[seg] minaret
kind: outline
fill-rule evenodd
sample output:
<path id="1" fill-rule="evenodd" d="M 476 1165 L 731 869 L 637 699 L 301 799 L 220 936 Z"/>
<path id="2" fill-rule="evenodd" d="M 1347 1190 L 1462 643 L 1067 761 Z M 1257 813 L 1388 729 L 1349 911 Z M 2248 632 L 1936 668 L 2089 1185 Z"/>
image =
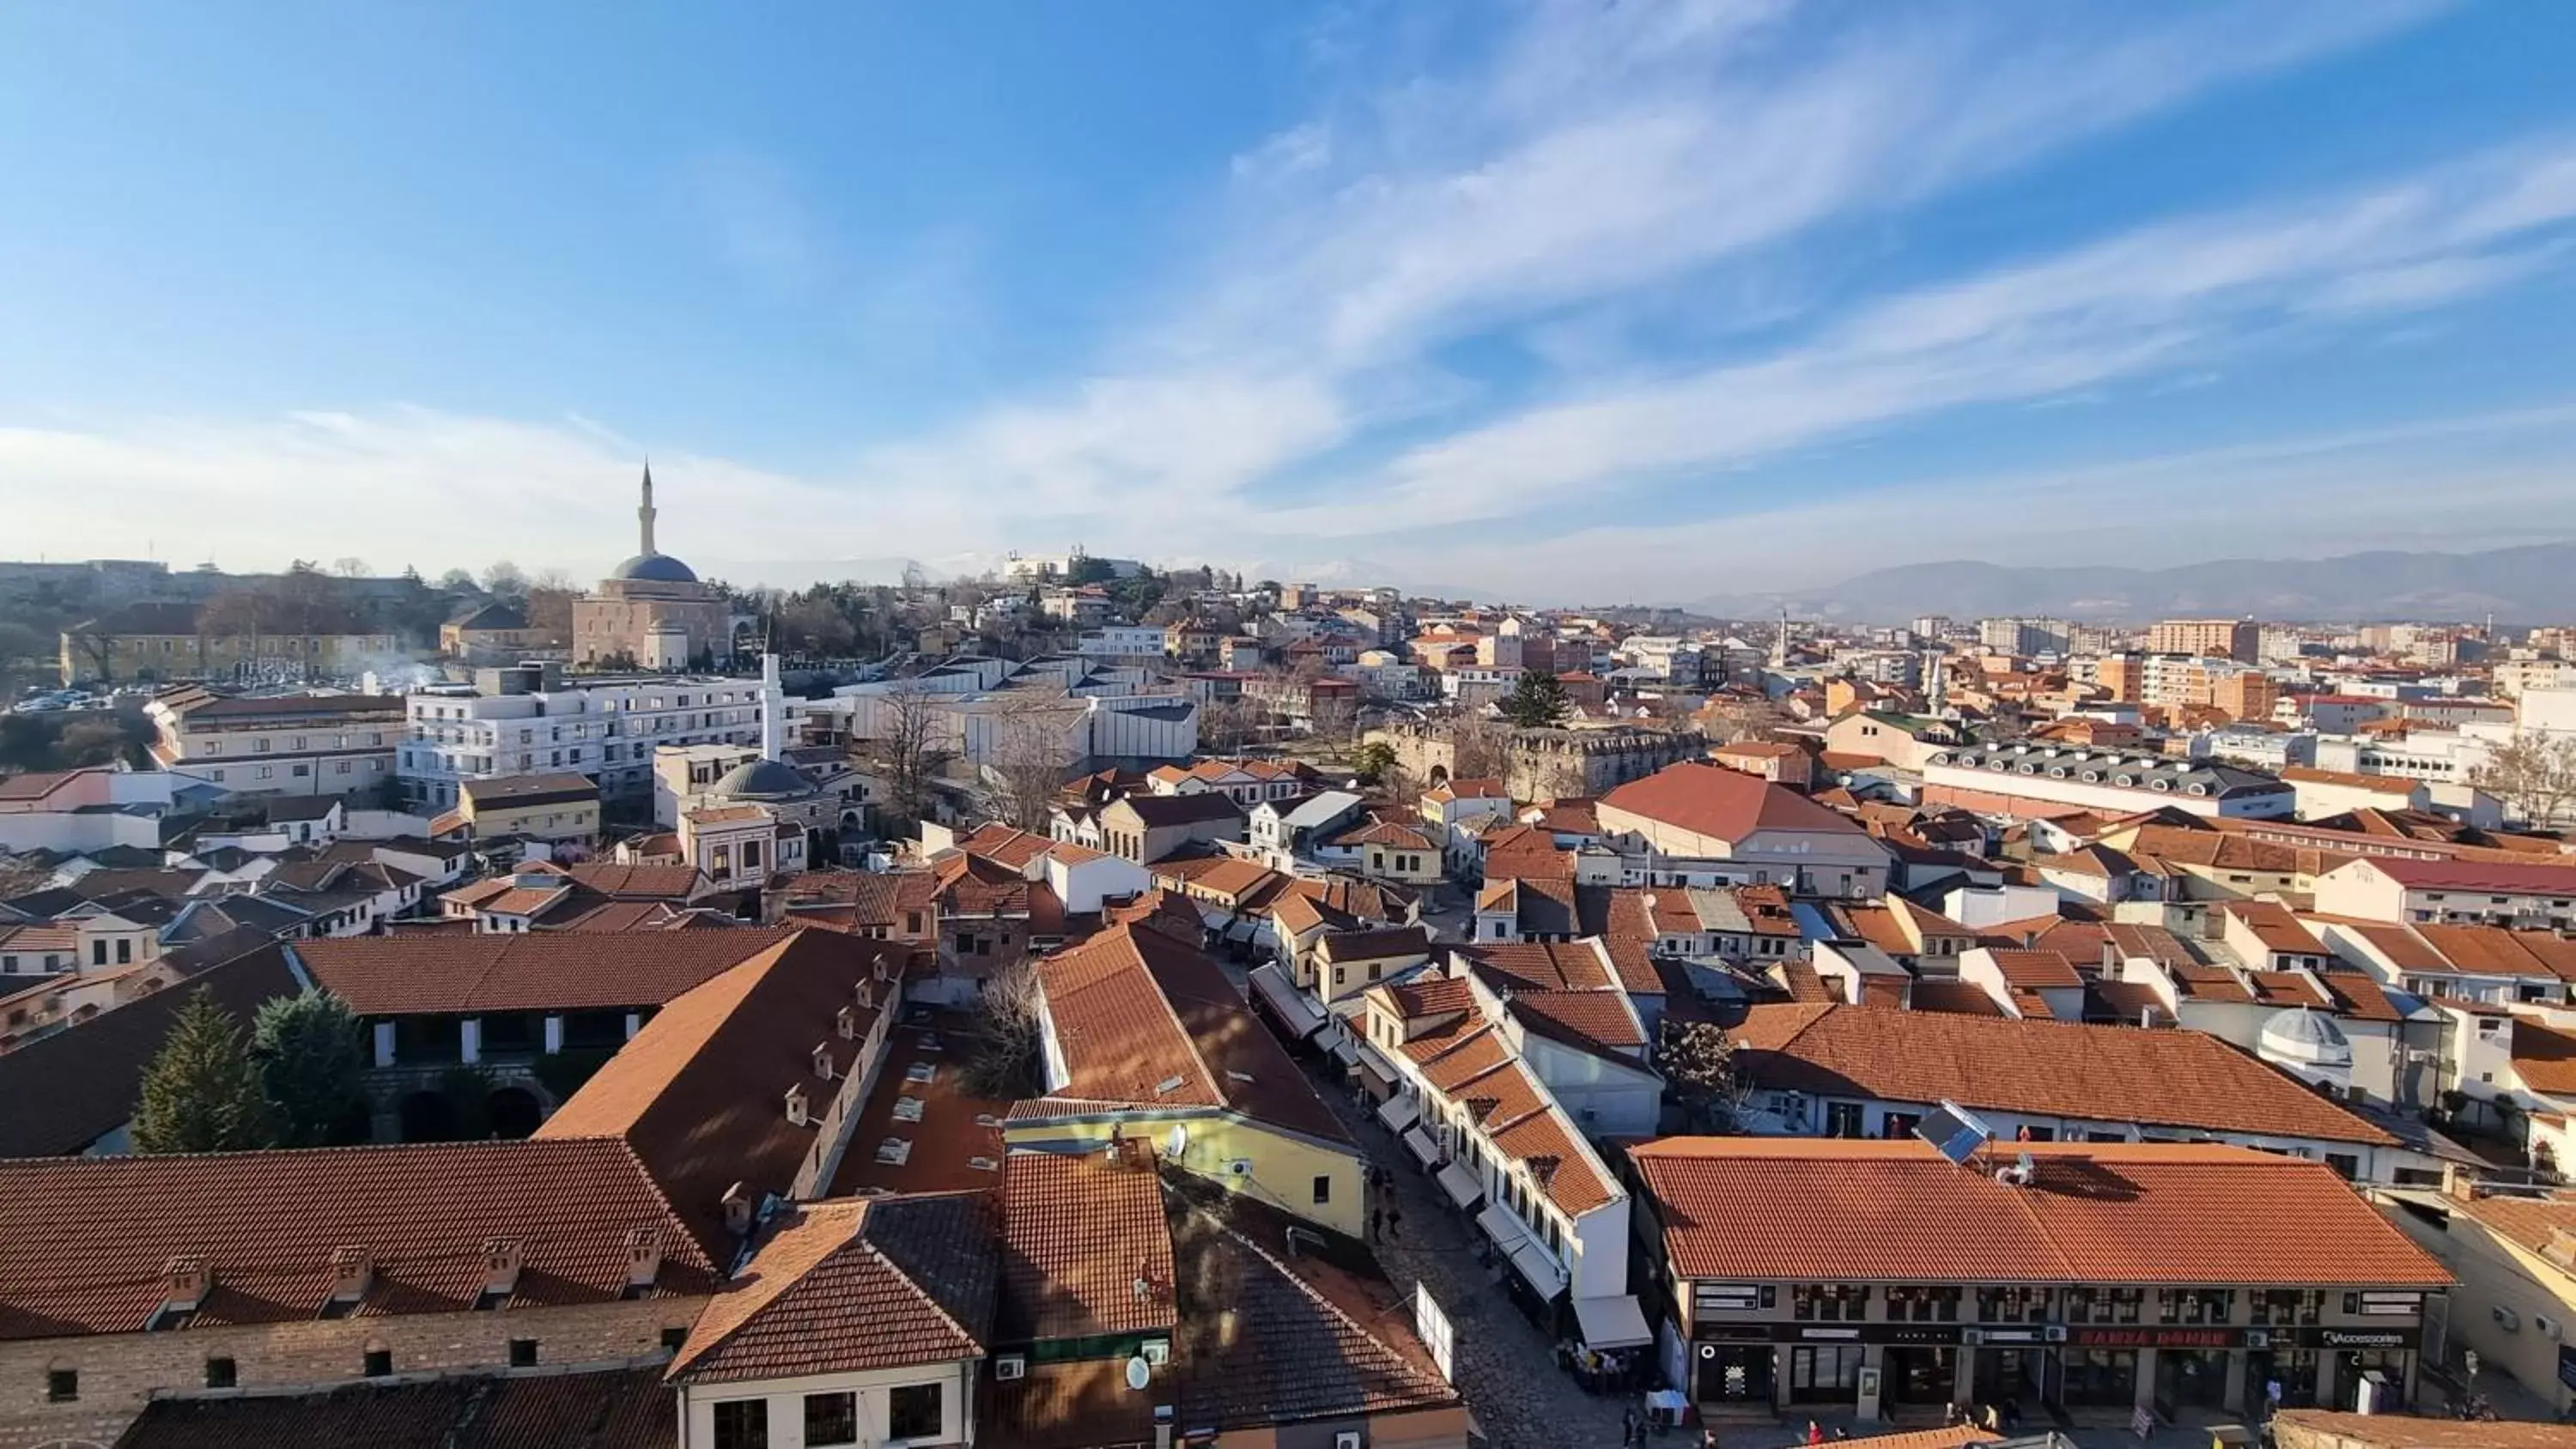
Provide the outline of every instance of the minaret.
<path id="1" fill-rule="evenodd" d="M 653 499 L 653 483 L 648 460 L 644 467 L 641 489 L 641 505 L 638 511 L 640 530 L 641 555 L 651 556 L 657 553 L 654 534 L 656 510 Z"/>
<path id="2" fill-rule="evenodd" d="M 1783 601 L 1780 611 L 1778 630 L 1772 655 L 1772 665 L 1774 669 L 1784 669 L 1789 662 L 1790 618 L 1788 605 Z"/>
<path id="3" fill-rule="evenodd" d="M 779 655 L 766 652 L 762 657 L 761 718 L 761 757 L 774 763 L 782 758 L 784 726 L 784 707 Z"/>

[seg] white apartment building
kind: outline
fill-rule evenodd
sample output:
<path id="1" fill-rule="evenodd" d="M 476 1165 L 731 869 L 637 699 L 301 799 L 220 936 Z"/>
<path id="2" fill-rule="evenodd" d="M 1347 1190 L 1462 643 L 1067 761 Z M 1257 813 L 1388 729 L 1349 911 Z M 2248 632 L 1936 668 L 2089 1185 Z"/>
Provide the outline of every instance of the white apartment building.
<path id="1" fill-rule="evenodd" d="M 361 695 L 229 696 L 192 684 L 163 692 L 144 707 L 158 734 L 149 751 L 161 768 L 244 795 L 337 796 L 380 787 L 393 772 L 396 743 L 403 731 L 403 702 L 392 696 Z"/>
<path id="2" fill-rule="evenodd" d="M 1075 652 L 1090 658 L 1117 659 L 1163 658 L 1167 651 L 1167 631 L 1160 627 L 1109 625 L 1080 635 Z"/>
<path id="3" fill-rule="evenodd" d="M 731 744 L 757 747 L 761 739 L 759 680 L 707 676 L 656 676 L 647 678 L 604 679 L 518 693 L 482 693 L 469 686 L 439 686 L 415 692 L 407 700 L 407 732 L 398 754 L 398 773 L 406 803 L 425 809 L 453 806 L 462 780 L 542 772 L 577 771 L 597 780 L 604 800 L 646 801 L 652 792 L 654 750 L 661 745 Z"/>

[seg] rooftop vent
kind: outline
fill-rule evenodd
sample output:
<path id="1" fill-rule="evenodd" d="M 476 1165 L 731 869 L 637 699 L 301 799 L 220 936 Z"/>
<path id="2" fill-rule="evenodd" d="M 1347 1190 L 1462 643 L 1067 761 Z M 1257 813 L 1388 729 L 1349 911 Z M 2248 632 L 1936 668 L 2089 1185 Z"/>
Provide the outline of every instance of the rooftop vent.
<path id="1" fill-rule="evenodd" d="M 804 1087 L 800 1084 L 788 1089 L 785 1095 L 785 1108 L 787 1119 L 791 1125 L 802 1128 L 810 1125 L 809 1101 Z"/>
<path id="2" fill-rule="evenodd" d="M 514 1295 L 524 1259 L 523 1242 L 514 1238 L 494 1238 L 481 1245 L 484 1280 L 477 1304 L 477 1308 L 498 1308 Z"/>
<path id="3" fill-rule="evenodd" d="M 331 1292 L 322 1312 L 324 1317 L 341 1317 L 353 1310 L 367 1295 L 372 1285 L 373 1263 L 371 1251 L 363 1246 L 343 1246 L 334 1250 L 331 1261 L 333 1280 Z"/>
<path id="4" fill-rule="evenodd" d="M 626 1236 L 627 1269 L 626 1284 L 630 1295 L 650 1290 L 657 1282 L 663 1254 L 660 1231 L 656 1226 L 644 1226 L 630 1230 Z"/>

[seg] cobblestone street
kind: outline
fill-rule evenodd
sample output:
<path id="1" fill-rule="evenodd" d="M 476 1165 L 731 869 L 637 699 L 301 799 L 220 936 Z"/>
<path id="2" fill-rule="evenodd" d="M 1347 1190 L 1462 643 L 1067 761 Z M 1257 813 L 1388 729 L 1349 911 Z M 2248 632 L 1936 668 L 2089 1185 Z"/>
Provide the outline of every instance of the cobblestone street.
<path id="1" fill-rule="evenodd" d="M 1477 1228 L 1454 1211 L 1395 1138 L 1353 1101 L 1348 1089 L 1326 1083 L 1318 1088 L 1390 1180 L 1376 1200 L 1394 1204 L 1400 1224 L 1389 1240 L 1378 1243 L 1378 1256 L 1394 1284 L 1408 1292 L 1417 1281 L 1426 1285 L 1454 1322 L 1456 1382 L 1487 1441 L 1497 1449 L 1613 1449 L 1620 1443 L 1623 1408 L 1639 1401 L 1587 1394 L 1554 1363 L 1553 1344 L 1509 1300 L 1496 1275 L 1509 1269 L 1479 1265 Z M 1677 1446 L 1687 1441 L 1678 1434 L 1656 1441 Z"/>

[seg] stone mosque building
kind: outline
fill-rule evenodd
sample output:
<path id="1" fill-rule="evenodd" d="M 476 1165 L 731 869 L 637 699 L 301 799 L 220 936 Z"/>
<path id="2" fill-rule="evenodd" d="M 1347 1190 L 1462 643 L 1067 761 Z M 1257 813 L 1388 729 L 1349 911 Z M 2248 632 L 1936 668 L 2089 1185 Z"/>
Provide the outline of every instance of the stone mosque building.
<path id="1" fill-rule="evenodd" d="M 642 481 L 639 552 L 624 561 L 589 594 L 573 601 L 572 662 L 576 668 L 679 671 L 726 659 L 732 651 L 731 606 L 679 559 L 657 551 L 653 483 L 648 463 Z"/>

